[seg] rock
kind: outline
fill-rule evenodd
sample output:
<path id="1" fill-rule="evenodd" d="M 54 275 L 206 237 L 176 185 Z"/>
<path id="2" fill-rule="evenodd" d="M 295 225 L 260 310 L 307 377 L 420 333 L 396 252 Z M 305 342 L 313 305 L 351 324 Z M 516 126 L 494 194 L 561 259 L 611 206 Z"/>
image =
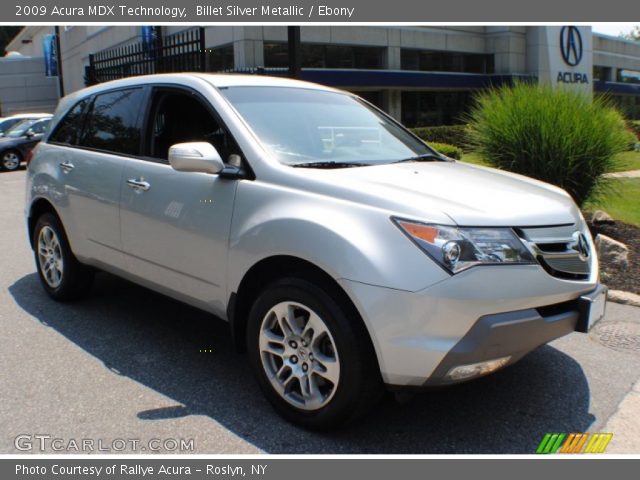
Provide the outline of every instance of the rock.
<path id="1" fill-rule="evenodd" d="M 614 224 L 614 221 L 612 217 L 604 211 L 600 210 L 594 212 L 591 218 L 591 223 L 594 224 Z"/>
<path id="2" fill-rule="evenodd" d="M 600 262 L 603 266 L 617 268 L 623 270 L 627 268 L 629 251 L 627 246 L 621 242 L 602 234 L 598 234 L 596 237 L 595 242 Z"/>
<path id="3" fill-rule="evenodd" d="M 608 300 L 614 302 L 633 306 L 640 307 L 640 295 L 629 292 L 618 290 L 608 290 Z"/>

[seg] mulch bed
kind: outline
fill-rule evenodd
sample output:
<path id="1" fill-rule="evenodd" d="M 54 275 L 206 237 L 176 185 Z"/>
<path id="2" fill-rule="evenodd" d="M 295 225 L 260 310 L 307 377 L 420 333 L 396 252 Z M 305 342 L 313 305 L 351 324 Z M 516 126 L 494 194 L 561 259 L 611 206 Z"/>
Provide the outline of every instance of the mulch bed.
<path id="1" fill-rule="evenodd" d="M 628 291 L 636 294 L 640 294 L 640 228 L 617 221 L 611 224 L 591 224 L 590 227 L 594 239 L 599 232 L 625 244 L 629 249 L 629 262 L 628 266 L 625 270 L 600 262 L 601 279 L 602 283 L 606 284 L 610 289 Z"/>

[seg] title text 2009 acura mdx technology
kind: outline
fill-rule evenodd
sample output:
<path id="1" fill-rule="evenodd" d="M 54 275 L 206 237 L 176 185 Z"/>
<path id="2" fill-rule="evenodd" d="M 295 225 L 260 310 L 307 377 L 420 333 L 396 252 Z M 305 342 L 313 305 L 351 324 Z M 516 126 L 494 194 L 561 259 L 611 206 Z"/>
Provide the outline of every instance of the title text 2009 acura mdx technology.
<path id="1" fill-rule="evenodd" d="M 283 416 L 306 427 L 327 428 L 358 416 L 383 390 L 451 384 L 484 375 L 515 362 L 537 346 L 573 331 L 585 331 L 604 314 L 605 288 L 599 284 L 598 264 L 586 222 L 570 197 L 561 189 L 517 175 L 453 161 L 437 153 L 385 114 L 350 93 L 298 81 L 257 76 L 176 74 L 133 78 L 97 85 L 63 98 L 48 133 L 36 149 L 28 169 L 26 217 L 38 272 L 45 290 L 56 300 L 69 300 L 87 292 L 94 269 L 106 270 L 227 319 L 237 346 L 246 351 L 265 395 Z"/>

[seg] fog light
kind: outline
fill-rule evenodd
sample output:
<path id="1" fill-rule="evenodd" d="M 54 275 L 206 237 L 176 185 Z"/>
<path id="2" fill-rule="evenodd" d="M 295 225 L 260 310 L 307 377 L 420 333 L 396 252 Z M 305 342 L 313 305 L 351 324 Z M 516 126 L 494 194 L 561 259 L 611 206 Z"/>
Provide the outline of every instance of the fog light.
<path id="1" fill-rule="evenodd" d="M 453 368 L 447 373 L 446 378 L 457 381 L 488 374 L 506 365 L 511 358 L 510 356 L 500 358 L 477 363 L 457 366 Z"/>

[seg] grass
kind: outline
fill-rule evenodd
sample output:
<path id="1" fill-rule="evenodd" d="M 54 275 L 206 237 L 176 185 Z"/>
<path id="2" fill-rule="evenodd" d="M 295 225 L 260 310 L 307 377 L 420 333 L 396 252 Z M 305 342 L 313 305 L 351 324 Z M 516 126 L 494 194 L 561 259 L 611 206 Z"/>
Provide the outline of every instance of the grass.
<path id="1" fill-rule="evenodd" d="M 640 170 L 640 152 L 636 151 L 630 151 L 621 153 L 616 156 L 616 163 L 615 168 L 611 171 L 617 172 L 633 170 Z"/>
<path id="2" fill-rule="evenodd" d="M 635 226 L 640 227 L 640 178 L 617 178 L 609 180 L 609 184 L 606 192 L 602 192 L 594 198 L 585 203 L 584 209 L 589 211 L 600 210 L 604 210 L 615 219 Z"/>

